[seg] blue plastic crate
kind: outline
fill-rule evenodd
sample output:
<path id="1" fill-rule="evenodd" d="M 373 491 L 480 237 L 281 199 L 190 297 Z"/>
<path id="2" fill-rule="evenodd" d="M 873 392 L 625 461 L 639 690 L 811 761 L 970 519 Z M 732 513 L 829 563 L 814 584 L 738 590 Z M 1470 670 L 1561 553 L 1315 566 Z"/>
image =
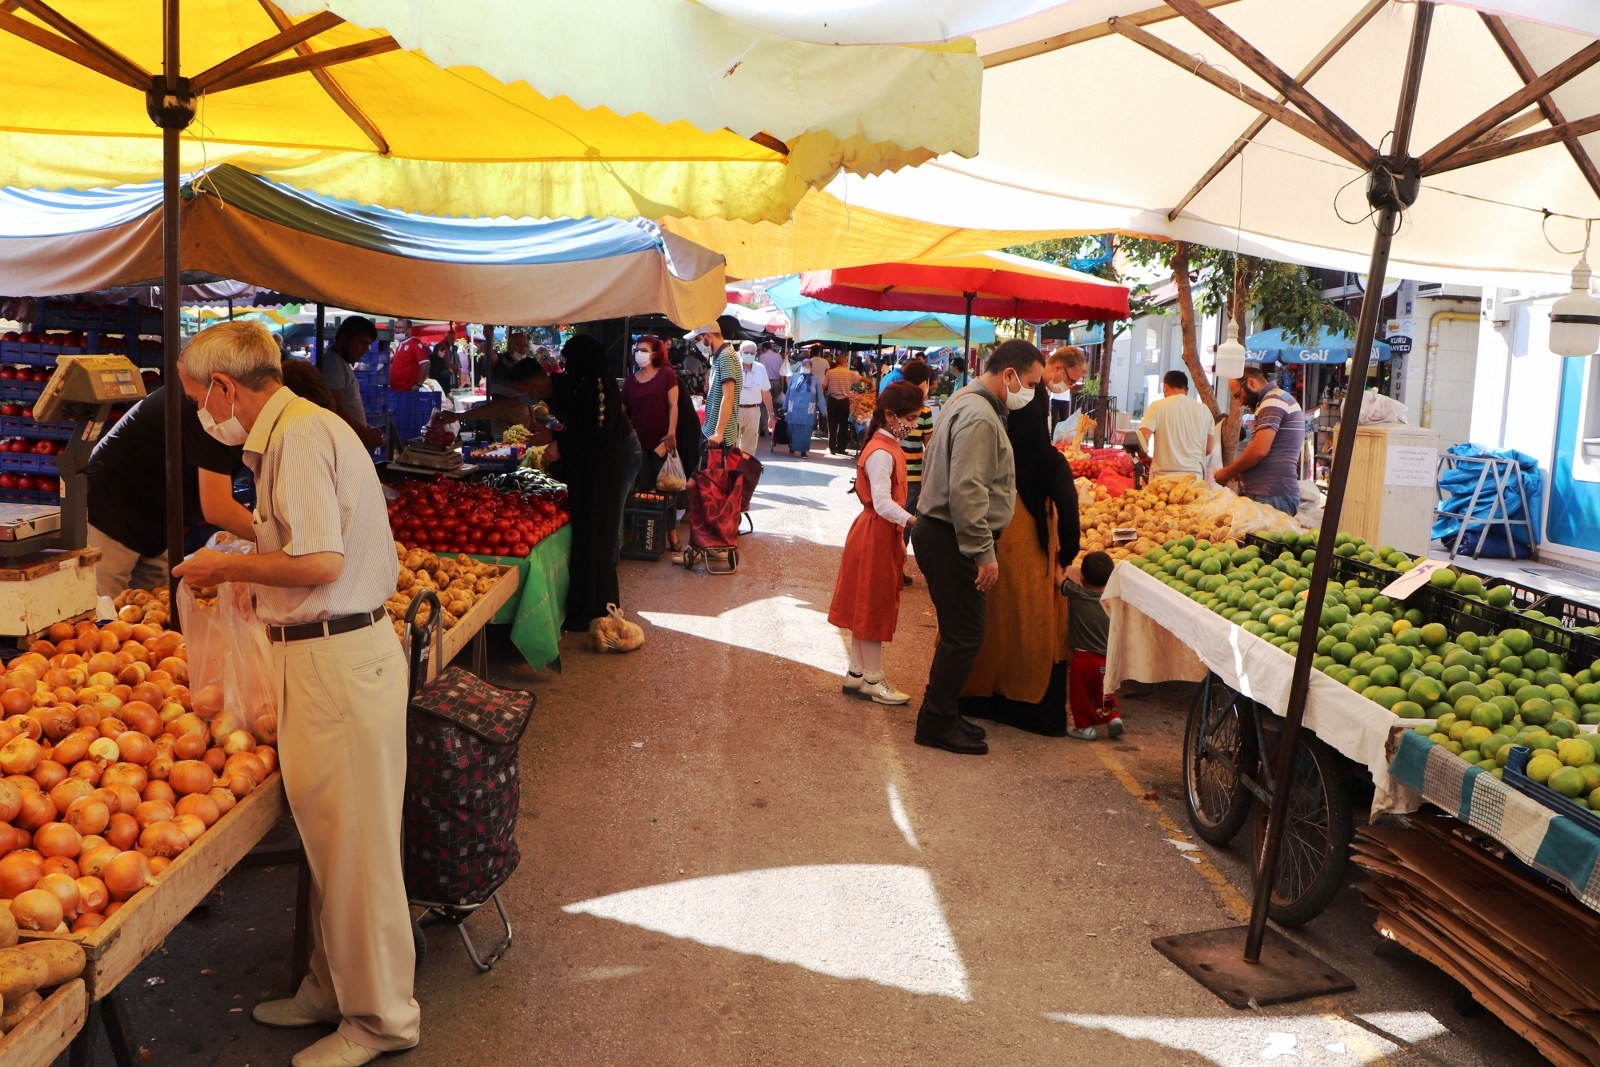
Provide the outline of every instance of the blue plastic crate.
<path id="1" fill-rule="evenodd" d="M 48 505 L 60 505 L 60 494 L 52 491 L 44 491 L 9 489 L 0 488 L 0 503 L 14 503 Z"/>
<path id="2" fill-rule="evenodd" d="M 31 403 L 36 400 L 46 383 L 42 382 L 26 382 L 0 379 L 0 400 L 14 402 Z"/>
<path id="3" fill-rule="evenodd" d="M 402 441 L 420 436 L 442 404 L 443 393 L 432 391 L 399 392 L 388 390 L 389 411 L 394 421 L 397 433 Z"/>
<path id="4" fill-rule="evenodd" d="M 76 427 L 72 422 L 40 423 L 31 418 L 15 417 L 0 417 L 0 437 L 21 436 L 35 439 L 66 440 L 70 439 Z"/>
<path id="5" fill-rule="evenodd" d="M 0 471 L 53 476 L 57 475 L 57 466 L 56 457 L 26 453 L 0 453 Z"/>

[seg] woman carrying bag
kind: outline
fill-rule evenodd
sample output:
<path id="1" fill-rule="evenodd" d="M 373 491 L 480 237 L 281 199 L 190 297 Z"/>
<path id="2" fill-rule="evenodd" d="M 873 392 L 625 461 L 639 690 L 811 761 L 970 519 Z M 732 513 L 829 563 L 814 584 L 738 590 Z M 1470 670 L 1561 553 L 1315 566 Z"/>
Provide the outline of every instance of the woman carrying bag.
<path id="1" fill-rule="evenodd" d="M 648 492 L 655 490 L 658 475 L 667 456 L 677 449 L 680 382 L 667 361 L 667 345 L 656 335 L 643 335 L 633 346 L 635 371 L 624 380 L 620 395 L 621 403 L 633 426 L 645 453 L 637 483 L 639 490 Z"/>

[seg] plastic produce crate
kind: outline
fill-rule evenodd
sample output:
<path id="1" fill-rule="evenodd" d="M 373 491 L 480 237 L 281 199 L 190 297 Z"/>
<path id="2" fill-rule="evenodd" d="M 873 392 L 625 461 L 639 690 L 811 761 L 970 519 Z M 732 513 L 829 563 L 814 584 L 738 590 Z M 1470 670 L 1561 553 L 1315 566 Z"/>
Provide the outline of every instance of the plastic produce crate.
<path id="1" fill-rule="evenodd" d="M 1533 755 L 1533 751 L 1523 746 L 1514 746 L 1505 766 L 1503 781 L 1507 786 L 1559 814 L 1575 820 L 1591 834 L 1600 837 L 1600 816 L 1592 810 L 1573 801 L 1545 785 L 1526 776 L 1526 767 Z"/>
<path id="2" fill-rule="evenodd" d="M 0 503 L 33 504 L 55 506 L 61 503 L 59 493 L 54 491 L 25 490 L 0 488 Z"/>
<path id="3" fill-rule="evenodd" d="M 26 382 L 14 380 L 0 379 L 0 400 L 31 404 L 36 400 L 46 383 L 42 382 Z"/>
<path id="4" fill-rule="evenodd" d="M 443 393 L 431 391 L 399 392 L 385 389 L 389 402 L 388 411 L 393 419 L 397 434 L 401 440 L 410 440 L 420 436 L 442 404 Z"/>
<path id="5" fill-rule="evenodd" d="M 57 466 L 56 457 L 27 453 L 0 453 L 0 471 L 53 476 L 57 475 Z"/>
<path id="6" fill-rule="evenodd" d="M 624 539 L 621 551 L 622 558 L 641 560 L 656 561 L 667 551 L 669 535 L 676 525 L 675 505 L 671 498 L 655 493 L 632 493 L 624 510 Z"/>
<path id="7" fill-rule="evenodd" d="M 0 417 L 0 437 L 22 436 L 36 439 L 69 440 L 75 429 L 75 425 L 69 422 L 41 423 L 31 418 L 17 417 Z"/>

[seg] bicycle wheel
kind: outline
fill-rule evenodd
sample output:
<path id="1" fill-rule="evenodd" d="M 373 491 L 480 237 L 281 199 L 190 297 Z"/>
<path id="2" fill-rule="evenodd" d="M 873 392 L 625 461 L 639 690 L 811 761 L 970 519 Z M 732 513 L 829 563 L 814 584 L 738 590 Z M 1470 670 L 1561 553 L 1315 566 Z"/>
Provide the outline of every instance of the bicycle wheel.
<path id="1" fill-rule="evenodd" d="M 1313 735 L 1300 737 L 1290 781 L 1287 820 L 1280 851 L 1277 877 L 1270 901 L 1269 916 L 1281 925 L 1298 928 L 1317 916 L 1334 897 L 1342 883 L 1348 860 L 1353 825 L 1348 773 L 1341 757 Z M 1265 840 L 1268 812 L 1265 803 L 1255 803 L 1253 836 L 1256 861 L 1252 866 L 1253 877 L 1257 877 Z"/>
<path id="2" fill-rule="evenodd" d="M 1252 796 L 1243 779 L 1256 767 L 1258 747 L 1246 702 L 1213 674 L 1204 681 L 1188 718 L 1184 740 L 1183 781 L 1186 808 L 1191 826 L 1201 839 L 1213 845 L 1227 845 L 1238 833 L 1250 813 Z"/>

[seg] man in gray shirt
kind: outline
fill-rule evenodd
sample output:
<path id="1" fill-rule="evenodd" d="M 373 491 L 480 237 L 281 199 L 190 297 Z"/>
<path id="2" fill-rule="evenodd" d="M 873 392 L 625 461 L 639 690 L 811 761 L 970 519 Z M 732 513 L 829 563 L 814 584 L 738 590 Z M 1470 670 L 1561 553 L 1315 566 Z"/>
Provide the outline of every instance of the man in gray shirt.
<path id="1" fill-rule="evenodd" d="M 984 640 L 986 595 L 999 578 L 994 541 L 1011 519 L 1015 497 L 1015 467 L 1006 424 L 1007 413 L 1028 405 L 1045 370 L 1041 352 L 1027 341 L 1011 340 L 998 347 L 985 366 L 983 374 L 944 404 L 924 453 L 919 520 L 912 532 L 912 544 L 936 611 L 939 637 L 917 721 L 915 742 L 963 754 L 986 754 L 984 730 L 958 715 L 958 698 Z"/>

